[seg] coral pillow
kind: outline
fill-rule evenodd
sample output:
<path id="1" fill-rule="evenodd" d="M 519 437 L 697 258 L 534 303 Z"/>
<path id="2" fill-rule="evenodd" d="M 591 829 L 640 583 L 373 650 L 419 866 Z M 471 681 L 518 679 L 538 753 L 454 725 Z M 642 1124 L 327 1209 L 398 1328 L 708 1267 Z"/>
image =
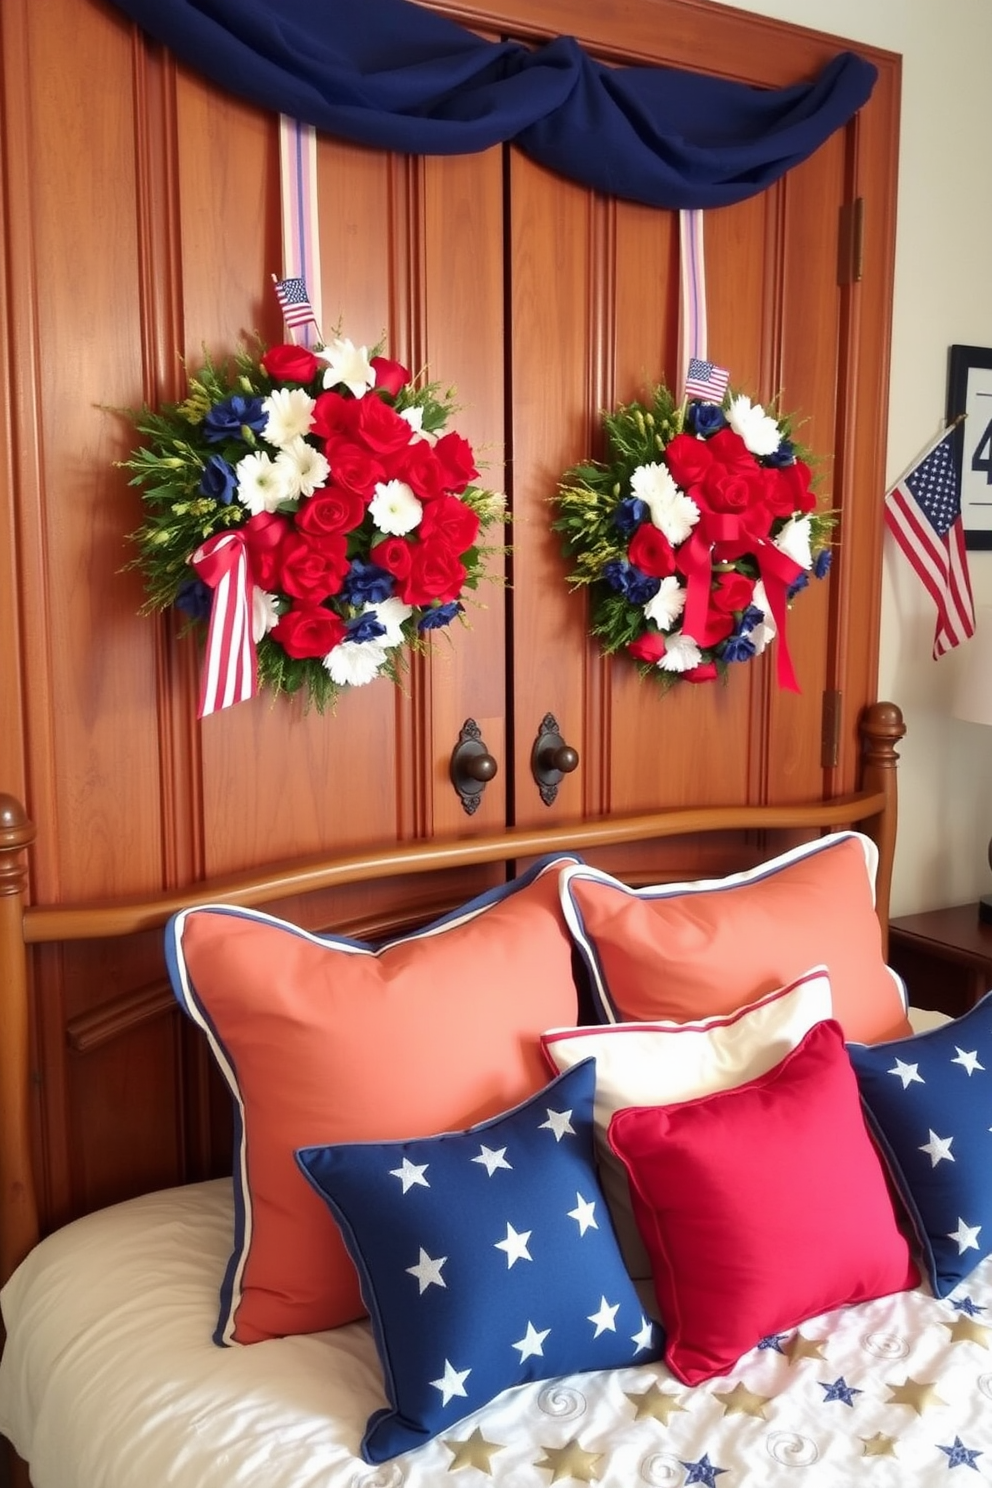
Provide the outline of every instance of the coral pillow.
<path id="1" fill-rule="evenodd" d="M 357 1275 L 332 1218 L 297 1167 L 294 1153 L 299 1147 L 339 1141 L 375 1141 L 428 1135 L 479 1121 L 513 1106 L 543 1086 L 548 1078 L 538 1036 L 547 1026 L 577 1019 L 577 996 L 571 972 L 571 946 L 562 922 L 557 893 L 557 873 L 575 856 L 554 855 L 504 887 L 491 891 L 422 930 L 381 947 L 312 934 L 265 914 L 215 905 L 182 911 L 166 927 L 166 954 L 174 990 L 185 1011 L 204 1029 L 235 1101 L 235 1242 L 223 1285 L 215 1341 L 244 1343 L 331 1328 L 363 1314 Z"/>
<path id="2" fill-rule="evenodd" d="M 721 879 L 634 889 L 585 864 L 562 872 L 560 887 L 566 921 L 589 972 L 593 996 L 602 1022 L 668 1019 L 680 1022 L 732 1011 L 797 978 L 812 965 L 824 964 L 830 977 L 834 1014 L 849 1039 L 870 1043 L 910 1034 L 899 980 L 885 964 L 873 899 L 878 850 L 868 837 L 845 831 L 802 845 L 751 870 Z"/>
<path id="3" fill-rule="evenodd" d="M 660 1341 L 623 1266 L 595 1177 L 592 1133 L 594 1066 L 591 1060 L 566 1073 L 518 1107 L 469 1131 L 402 1143 L 343 1145 L 304 1149 L 297 1158 L 336 1216 L 362 1277 L 390 1406 L 370 1417 L 362 1444 L 362 1457 L 376 1464 L 424 1443 L 512 1386 L 580 1371 L 620 1367 L 657 1358 Z"/>
<path id="4" fill-rule="evenodd" d="M 552 1030 L 542 1035 L 541 1044 L 552 1066 L 561 1072 L 592 1056 L 596 1069 L 595 1126 L 600 1178 L 630 1276 L 642 1281 L 651 1277 L 650 1261 L 633 1218 L 626 1172 L 608 1145 L 607 1132 L 613 1114 L 622 1107 L 671 1104 L 740 1085 L 769 1070 L 791 1051 L 816 1022 L 832 1017 L 830 982 L 822 968 L 814 968 L 806 976 L 733 1013 L 688 1023 L 624 1023 Z"/>
<path id="5" fill-rule="evenodd" d="M 900 1041 L 869 1047 L 850 1045 L 849 1052 L 869 1122 L 912 1219 L 932 1289 L 939 1298 L 949 1295 L 992 1249 L 992 995 L 988 994 L 964 1016 Z"/>
<path id="6" fill-rule="evenodd" d="M 856 1082 L 837 1022 L 817 1023 L 777 1067 L 746 1085 L 671 1107 L 627 1108 L 616 1113 L 609 1127 L 609 1142 L 628 1170 L 636 1219 L 649 1252 L 662 1320 L 667 1334 L 665 1360 L 677 1378 L 690 1385 L 726 1373 L 762 1339 L 836 1308 L 916 1286 L 919 1278 L 897 1221 L 882 1164 L 863 1121 Z"/>

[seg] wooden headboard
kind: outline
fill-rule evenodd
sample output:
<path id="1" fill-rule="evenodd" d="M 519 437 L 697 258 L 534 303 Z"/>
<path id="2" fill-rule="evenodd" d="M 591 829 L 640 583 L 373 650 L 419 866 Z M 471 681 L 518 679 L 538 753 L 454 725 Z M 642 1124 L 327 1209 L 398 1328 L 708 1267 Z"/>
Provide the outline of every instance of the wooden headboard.
<path id="1" fill-rule="evenodd" d="M 880 855 L 876 905 L 885 936 L 896 827 L 896 746 L 905 731 L 900 712 L 893 704 L 877 703 L 867 709 L 861 723 L 862 755 L 860 790 L 833 798 L 789 805 L 684 808 L 637 816 L 610 817 L 543 831 L 522 829 L 467 840 L 418 842 L 338 857 L 309 858 L 193 885 L 183 891 L 117 901 L 53 904 L 30 903 L 27 855 L 36 833 L 22 805 L 10 795 L 0 795 L 0 1106 L 0 1279 L 5 1279 L 50 1224 L 40 1221 L 37 1195 L 46 1182 L 44 1147 L 34 1126 L 31 1090 L 48 1075 L 33 1032 L 34 959 L 42 948 L 83 941 L 103 942 L 160 930 L 172 913 L 189 904 L 222 902 L 244 906 L 278 905 L 346 885 L 391 879 L 441 885 L 440 896 L 409 895 L 416 909 L 404 918 L 422 921 L 461 902 L 460 875 L 479 864 L 497 864 L 509 876 L 525 858 L 571 848 L 595 862 L 623 843 L 658 844 L 658 879 L 681 877 L 660 850 L 663 840 L 697 841 L 714 833 L 733 845 L 728 868 L 762 860 L 783 842 L 804 841 L 837 827 L 855 826 L 875 839 Z M 396 932 L 404 917 L 395 911 L 335 926 L 361 936 Z M 137 1019 L 144 1010 L 131 1005 L 114 1013 L 117 1020 Z M 147 999 L 168 996 L 163 983 L 144 995 Z"/>

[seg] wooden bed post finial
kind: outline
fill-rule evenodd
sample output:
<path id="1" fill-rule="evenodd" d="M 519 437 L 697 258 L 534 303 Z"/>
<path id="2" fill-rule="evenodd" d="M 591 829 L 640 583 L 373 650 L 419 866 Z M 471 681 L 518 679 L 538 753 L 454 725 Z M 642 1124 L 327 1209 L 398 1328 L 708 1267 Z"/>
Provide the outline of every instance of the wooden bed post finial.
<path id="1" fill-rule="evenodd" d="M 896 842 L 897 818 L 897 776 L 898 752 L 896 747 L 906 731 L 902 713 L 896 704 L 889 702 L 876 702 L 864 710 L 860 728 L 862 743 L 862 788 L 883 793 L 887 802 L 882 815 L 864 824 L 864 829 L 872 835 L 879 849 L 879 869 L 876 882 L 876 905 L 883 928 L 888 926 L 892 868 Z M 887 955 L 887 927 L 884 950 Z"/>
<path id="2" fill-rule="evenodd" d="M 35 830 L 19 800 L 0 792 L 0 1030 L 0 1250 L 0 1282 L 4 1282 L 38 1239 L 38 1223 L 31 1157 L 29 1085 L 30 1063 L 29 1011 L 26 952 L 23 933 L 23 916 L 27 886 L 27 867 L 23 854 L 35 839 Z"/>

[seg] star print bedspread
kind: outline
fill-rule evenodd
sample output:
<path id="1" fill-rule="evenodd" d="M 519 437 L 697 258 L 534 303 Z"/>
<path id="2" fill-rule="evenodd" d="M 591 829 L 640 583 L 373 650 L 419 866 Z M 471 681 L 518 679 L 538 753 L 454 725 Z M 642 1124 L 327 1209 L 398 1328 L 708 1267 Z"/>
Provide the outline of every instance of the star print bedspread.
<path id="1" fill-rule="evenodd" d="M 992 1259 L 943 1302 L 923 1291 L 901 1294 L 812 1320 L 793 1332 L 765 1339 L 728 1376 L 694 1388 L 682 1387 L 659 1362 L 572 1376 L 511 1389 L 425 1446 L 372 1468 L 355 1455 L 368 1415 L 384 1405 L 381 1376 L 369 1327 L 361 1322 L 327 1333 L 223 1350 L 209 1341 L 231 1232 L 229 1185 L 212 1183 L 151 1195 L 82 1220 L 44 1241 L 9 1283 L 2 1297 L 9 1338 L 0 1368 L 0 1428 L 29 1462 L 35 1488 L 342 1488 L 435 1488 L 446 1482 L 516 1488 L 591 1483 L 607 1488 L 678 1488 L 685 1485 L 839 1488 L 854 1483 L 890 1488 L 992 1481 Z"/>

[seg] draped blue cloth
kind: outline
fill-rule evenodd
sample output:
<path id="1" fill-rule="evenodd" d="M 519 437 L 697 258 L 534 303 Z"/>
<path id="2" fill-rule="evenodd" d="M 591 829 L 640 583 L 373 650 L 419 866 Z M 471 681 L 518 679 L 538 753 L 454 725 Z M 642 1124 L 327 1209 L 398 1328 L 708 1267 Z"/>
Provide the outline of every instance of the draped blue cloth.
<path id="1" fill-rule="evenodd" d="M 770 91 L 668 67 L 608 67 L 589 57 L 575 39 L 564 35 L 533 49 L 516 42 L 491 42 L 408 0 L 113 0 L 116 5 L 182 61 L 233 94 L 342 138 L 374 147 L 417 155 L 466 154 L 511 141 L 533 160 L 597 191 L 657 207 L 674 209 L 724 206 L 756 194 L 808 156 L 869 99 L 877 74 L 873 64 L 853 53 L 839 53 L 813 81 Z"/>

